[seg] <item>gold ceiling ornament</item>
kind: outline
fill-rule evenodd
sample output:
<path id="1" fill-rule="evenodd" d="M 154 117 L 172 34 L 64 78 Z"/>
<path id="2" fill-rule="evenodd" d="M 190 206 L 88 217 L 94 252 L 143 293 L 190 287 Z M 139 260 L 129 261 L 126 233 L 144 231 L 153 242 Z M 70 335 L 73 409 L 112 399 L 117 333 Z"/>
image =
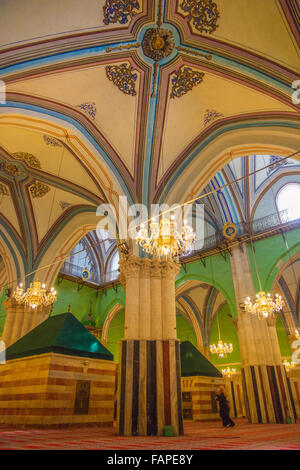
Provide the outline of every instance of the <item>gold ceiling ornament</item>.
<path id="1" fill-rule="evenodd" d="M 280 295 L 276 293 L 274 300 L 270 293 L 265 293 L 264 291 L 260 291 L 256 296 L 256 300 L 253 304 L 249 296 L 245 301 L 245 307 L 246 311 L 262 319 L 265 318 L 274 318 L 276 313 L 277 313 L 282 309 L 283 305 L 283 301 Z"/>
<path id="2" fill-rule="evenodd" d="M 235 239 L 237 235 L 237 228 L 235 224 L 231 222 L 227 222 L 223 227 L 222 232 L 225 238 L 229 240 L 230 241 Z"/>
<path id="3" fill-rule="evenodd" d="M 146 31 L 142 41 L 142 48 L 145 55 L 158 62 L 171 54 L 174 48 L 174 41 L 172 32 L 166 29 L 158 28 L 150 28 L 146 30 Z"/>
<path id="4" fill-rule="evenodd" d="M 183 0 L 179 5 L 182 11 L 186 14 L 188 14 L 188 21 L 192 22 L 192 24 L 200 33 L 204 33 L 211 34 L 216 30 L 218 26 L 217 22 L 220 16 L 217 4 L 212 0 Z"/>
<path id="5" fill-rule="evenodd" d="M 0 169 L 2 170 L 10 176 L 14 177 L 14 178 L 19 176 L 23 174 L 24 172 L 16 165 L 12 163 L 6 162 L 1 162 L 0 165 Z"/>
<path id="6" fill-rule="evenodd" d="M 204 73 L 202 72 L 196 71 L 189 67 L 181 66 L 179 70 L 175 71 L 173 77 L 171 78 L 172 90 L 171 88 L 170 98 L 181 97 L 185 94 L 190 91 L 196 86 L 200 84 L 203 80 Z"/>
<path id="7" fill-rule="evenodd" d="M 173 213 L 169 218 L 162 215 L 158 216 L 158 222 L 155 217 L 152 217 L 150 225 L 150 235 L 143 223 L 140 226 L 136 240 L 138 244 L 145 252 L 155 256 L 166 258 L 175 258 L 189 251 L 196 238 L 193 228 L 187 225 L 185 220 L 180 233 L 177 229 L 177 224 Z"/>
<path id="8" fill-rule="evenodd" d="M 16 302 L 22 304 L 31 309 L 37 309 L 43 306 L 48 306 L 53 304 L 56 300 L 56 292 L 53 287 L 47 292 L 45 285 L 38 281 L 34 281 L 36 282 L 31 283 L 29 288 L 25 292 L 22 283 L 16 288 L 12 295 Z"/>
<path id="9" fill-rule="evenodd" d="M 290 362 L 286 360 L 283 361 L 283 366 L 284 366 L 287 372 L 295 368 L 296 364 L 292 361 Z"/>
<path id="10" fill-rule="evenodd" d="M 226 369 L 222 369 L 222 375 L 226 377 L 227 378 L 232 378 L 230 377 L 236 373 L 236 369 L 235 369 L 228 367 Z"/>
<path id="11" fill-rule="evenodd" d="M 7 186 L 1 183 L 0 184 L 0 196 L 9 196 L 9 192 Z"/>
<path id="12" fill-rule="evenodd" d="M 27 165 L 31 167 L 31 168 L 40 169 L 41 167 L 40 161 L 32 154 L 25 152 L 16 152 L 11 154 L 13 155 L 13 156 L 19 160 L 20 160 L 24 161 Z"/>
<path id="13" fill-rule="evenodd" d="M 220 331 L 218 313 L 217 315 L 218 337 L 219 337 L 218 343 L 217 345 L 213 344 L 209 346 L 210 353 L 215 354 L 216 354 L 221 358 L 226 357 L 228 353 L 229 354 L 233 352 L 233 347 L 231 343 L 230 344 L 224 343 L 223 342 L 220 335 Z"/>
<path id="14" fill-rule="evenodd" d="M 35 180 L 34 184 L 30 186 L 30 191 L 33 198 L 40 198 L 44 196 L 50 191 L 50 187 L 43 183 L 37 180 Z"/>

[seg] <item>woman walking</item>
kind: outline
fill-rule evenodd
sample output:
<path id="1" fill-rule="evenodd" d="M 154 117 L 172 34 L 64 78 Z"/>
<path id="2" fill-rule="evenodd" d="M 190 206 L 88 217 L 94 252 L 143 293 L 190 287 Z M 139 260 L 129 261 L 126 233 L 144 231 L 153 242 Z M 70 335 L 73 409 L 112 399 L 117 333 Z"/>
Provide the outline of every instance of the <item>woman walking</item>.
<path id="1" fill-rule="evenodd" d="M 229 415 L 229 404 L 226 398 L 225 394 L 225 390 L 223 386 L 220 386 L 218 392 L 219 392 L 216 396 L 216 400 L 219 401 L 220 411 L 220 416 L 222 419 L 223 427 L 231 427 L 235 426 L 235 424 L 232 420 Z"/>

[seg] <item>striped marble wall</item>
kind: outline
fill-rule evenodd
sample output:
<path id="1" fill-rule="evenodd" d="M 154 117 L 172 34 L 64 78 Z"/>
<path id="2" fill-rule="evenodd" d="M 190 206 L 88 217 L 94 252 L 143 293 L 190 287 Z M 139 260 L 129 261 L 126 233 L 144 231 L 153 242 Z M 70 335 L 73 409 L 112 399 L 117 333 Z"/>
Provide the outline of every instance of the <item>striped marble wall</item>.
<path id="1" fill-rule="evenodd" d="M 202 421 L 207 420 L 214 420 L 219 419 L 219 411 L 215 397 L 217 391 L 219 386 L 224 384 L 223 378 L 214 378 L 201 376 L 193 376 L 181 378 L 182 392 L 182 398 L 183 414 L 184 420 Z"/>
<path id="2" fill-rule="evenodd" d="M 180 377 L 179 340 L 122 340 L 120 347 L 120 370 L 118 388 L 117 428 L 120 435 L 163 435 L 165 425 L 172 425 L 174 435 L 183 435 L 183 428 Z"/>
<path id="3" fill-rule="evenodd" d="M 246 411 L 245 407 L 242 380 L 242 376 L 240 372 L 238 372 L 231 377 L 232 378 L 225 379 L 226 394 L 229 400 L 231 416 L 234 418 L 241 417 L 246 417 Z"/>
<path id="4" fill-rule="evenodd" d="M 298 365 L 294 370 L 292 370 L 287 373 L 288 379 L 288 385 L 294 401 L 294 412 L 297 417 L 297 419 L 300 419 L 300 369 Z"/>
<path id="5" fill-rule="evenodd" d="M 242 368 L 242 375 L 246 413 L 250 422 L 259 423 L 286 423 L 290 418 L 293 422 L 295 418 L 294 409 L 294 403 L 290 388 L 287 379 L 284 367 L 280 365 L 255 365 Z"/>
<path id="6" fill-rule="evenodd" d="M 115 386 L 115 363 L 107 360 L 97 360 L 88 358 L 49 353 L 38 356 L 22 358 L 8 361 L 0 366 L 0 424 L 10 425 L 46 427 L 51 426 L 55 427 L 75 425 L 89 425 L 112 426 L 113 422 Z"/>

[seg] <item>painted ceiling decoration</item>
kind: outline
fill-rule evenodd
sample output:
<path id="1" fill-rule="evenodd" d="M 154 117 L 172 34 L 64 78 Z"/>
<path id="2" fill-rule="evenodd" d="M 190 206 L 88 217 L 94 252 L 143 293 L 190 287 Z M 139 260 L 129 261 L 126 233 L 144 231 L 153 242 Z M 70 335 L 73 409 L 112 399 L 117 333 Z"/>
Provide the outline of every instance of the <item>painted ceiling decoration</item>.
<path id="1" fill-rule="evenodd" d="M 47 146 L 48 145 L 54 147 L 61 147 L 62 145 L 58 140 L 48 135 L 43 135 L 43 138 Z"/>
<path id="2" fill-rule="evenodd" d="M 209 124 L 219 118 L 224 117 L 222 113 L 220 113 L 215 110 L 208 109 L 205 111 L 204 122 L 204 126 L 208 125 Z"/>
<path id="3" fill-rule="evenodd" d="M 106 66 L 106 72 L 108 79 L 114 83 L 123 93 L 128 94 L 135 96 L 137 93 L 135 87 L 135 83 L 137 79 L 137 74 L 133 72 L 133 67 L 125 63 L 118 65 L 110 65 Z"/>
<path id="4" fill-rule="evenodd" d="M 40 160 L 39 162 L 38 158 L 31 154 L 26 152 L 16 152 L 11 154 L 17 159 L 23 161 L 32 168 L 35 168 L 40 169 L 41 167 Z"/>
<path id="5" fill-rule="evenodd" d="M 0 184 L 0 195 L 3 196 L 9 196 L 9 192 L 7 186 L 1 183 Z"/>
<path id="6" fill-rule="evenodd" d="M 195 29 L 201 33 L 207 33 L 211 34 L 215 31 L 218 26 L 217 22 L 220 16 L 217 5 L 218 4 L 211 0 L 185 0 L 180 2 L 179 3 L 179 10 L 188 15 L 188 19 L 195 27 Z"/>
<path id="7" fill-rule="evenodd" d="M 44 196 L 50 191 L 50 187 L 43 183 L 37 180 L 35 180 L 34 184 L 30 186 L 30 191 L 33 198 L 40 198 Z"/>
<path id="8" fill-rule="evenodd" d="M 181 70 L 176 71 L 171 81 L 172 83 L 172 87 L 170 95 L 170 98 L 180 97 L 192 90 L 192 88 L 200 84 L 203 79 L 204 73 L 193 70 L 189 67 L 181 67 Z"/>
<path id="9" fill-rule="evenodd" d="M 208 189 L 216 192 L 206 198 L 207 236 L 221 230 L 225 223 L 248 224 L 262 208 L 260 202 L 268 193 L 271 183 L 299 174 L 297 165 L 278 160 L 299 149 L 300 107 L 291 101 L 291 84 L 300 77 L 297 3 L 293 0 L 262 0 L 256 10 L 248 0 L 142 0 L 102 0 L 90 2 L 90 8 L 82 1 L 66 15 L 56 15 L 54 2 L 38 2 L 31 15 L 27 15 L 27 1 L 19 3 L 18 17 L 6 1 L 1 12 L 0 47 L 0 79 L 6 83 L 6 103 L 0 105 L 0 176 L 9 193 L 0 207 L 6 232 L 10 238 L 11 252 L 17 244 L 20 272 L 38 266 L 47 248 L 55 243 L 55 237 L 69 227 L 78 215 L 87 217 L 102 202 L 110 202 L 117 208 L 119 195 L 127 195 L 130 204 L 136 202 L 150 204 L 163 201 L 180 203 L 196 197 Z M 239 181 L 226 188 L 221 188 L 239 176 L 246 176 L 265 165 L 261 155 L 272 164 L 271 171 L 261 171 L 248 182 Z M 31 190 L 45 184 L 50 191 Z M 46 211 L 53 207 L 50 219 Z"/>
<path id="10" fill-rule="evenodd" d="M 157 28 L 148 28 L 145 33 L 142 41 L 142 45 L 143 53 L 148 57 L 157 62 L 158 62 L 167 57 L 171 54 L 174 48 L 174 41 L 172 32 L 167 29 Z"/>
<path id="11" fill-rule="evenodd" d="M 88 116 L 93 120 L 95 120 L 97 110 L 95 102 L 86 102 L 76 106 L 77 108 L 81 110 Z"/>
<path id="12" fill-rule="evenodd" d="M 137 14 L 139 9 L 140 9 L 140 5 L 139 1 L 133 0 L 106 0 L 105 4 L 103 8 L 104 16 L 103 22 L 107 25 L 111 23 L 115 23 L 120 22 L 118 23 L 124 24 L 128 23 L 129 19 L 133 18 Z"/>

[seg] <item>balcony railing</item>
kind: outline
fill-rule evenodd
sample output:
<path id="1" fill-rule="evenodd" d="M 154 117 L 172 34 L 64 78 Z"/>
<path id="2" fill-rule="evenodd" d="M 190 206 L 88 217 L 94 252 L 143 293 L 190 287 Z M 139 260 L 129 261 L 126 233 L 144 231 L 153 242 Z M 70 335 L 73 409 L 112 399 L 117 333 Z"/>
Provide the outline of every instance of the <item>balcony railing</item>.
<path id="1" fill-rule="evenodd" d="M 92 271 L 90 271 L 90 277 L 86 280 L 92 284 L 101 285 L 106 284 L 114 281 L 119 278 L 119 273 L 118 269 L 113 271 L 104 273 L 100 273 Z M 74 264 L 67 261 L 65 261 L 60 271 L 60 273 L 72 276 L 72 277 L 81 278 L 81 275 L 83 267 Z"/>
<path id="2" fill-rule="evenodd" d="M 294 219 L 290 217 L 287 210 L 282 210 L 284 211 L 277 212 L 264 217 L 253 220 L 252 223 L 251 230 L 246 228 L 245 224 L 240 223 L 236 224 L 237 229 L 239 235 L 256 234 L 263 233 L 278 227 L 279 228 L 284 226 L 289 223 L 293 222 L 293 224 L 300 226 L 300 219 Z M 197 253 L 206 251 L 217 247 L 224 239 L 222 235 L 217 234 L 213 234 L 213 235 L 206 237 L 202 241 L 198 240 L 193 244 L 192 249 L 190 255 L 194 255 Z M 184 256 L 187 257 L 188 255 Z"/>

